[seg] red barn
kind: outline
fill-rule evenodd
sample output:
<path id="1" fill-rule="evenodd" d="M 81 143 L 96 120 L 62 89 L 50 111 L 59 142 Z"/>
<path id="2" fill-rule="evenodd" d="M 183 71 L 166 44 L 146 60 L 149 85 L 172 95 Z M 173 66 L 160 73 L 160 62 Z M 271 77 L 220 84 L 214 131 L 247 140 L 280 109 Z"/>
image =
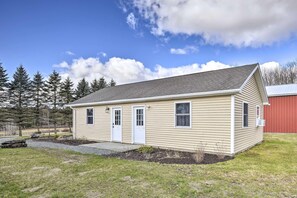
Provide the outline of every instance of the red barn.
<path id="1" fill-rule="evenodd" d="M 287 84 L 289 85 L 284 85 L 270 86 L 266 87 L 267 92 L 269 99 L 270 106 L 264 106 L 264 118 L 266 121 L 266 125 L 264 128 L 264 132 L 287 133 L 297 133 L 297 84 Z"/>

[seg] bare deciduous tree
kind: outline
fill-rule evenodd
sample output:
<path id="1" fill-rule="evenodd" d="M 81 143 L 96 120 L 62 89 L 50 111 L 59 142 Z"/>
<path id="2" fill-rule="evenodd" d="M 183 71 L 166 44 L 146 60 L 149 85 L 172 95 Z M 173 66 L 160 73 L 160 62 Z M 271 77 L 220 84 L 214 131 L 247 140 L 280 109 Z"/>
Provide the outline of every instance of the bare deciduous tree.
<path id="1" fill-rule="evenodd" d="M 292 61 L 294 62 L 290 62 L 283 66 L 281 66 L 277 68 L 271 69 L 263 69 L 262 72 L 265 83 L 268 86 L 274 85 L 289 84 L 297 83 L 297 61 Z"/>

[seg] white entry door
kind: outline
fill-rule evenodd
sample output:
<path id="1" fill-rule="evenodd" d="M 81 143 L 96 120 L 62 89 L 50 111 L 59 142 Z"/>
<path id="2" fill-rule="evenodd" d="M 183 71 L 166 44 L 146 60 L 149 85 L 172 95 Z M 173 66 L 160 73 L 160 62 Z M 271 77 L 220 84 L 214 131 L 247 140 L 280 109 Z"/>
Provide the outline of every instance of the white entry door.
<path id="1" fill-rule="evenodd" d="M 112 126 L 112 141 L 114 141 L 121 142 L 122 140 L 122 115 L 121 110 L 122 112 L 121 108 L 112 108 L 112 124 L 111 122 Z"/>
<path id="2" fill-rule="evenodd" d="M 133 131 L 134 143 L 145 144 L 145 107 L 134 107 L 133 110 Z"/>

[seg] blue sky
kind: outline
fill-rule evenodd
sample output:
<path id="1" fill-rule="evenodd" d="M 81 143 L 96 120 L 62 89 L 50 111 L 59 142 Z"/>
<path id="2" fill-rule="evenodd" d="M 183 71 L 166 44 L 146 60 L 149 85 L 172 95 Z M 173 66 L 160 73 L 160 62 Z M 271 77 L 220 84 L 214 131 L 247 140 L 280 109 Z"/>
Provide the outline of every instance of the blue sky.
<path id="1" fill-rule="evenodd" d="M 271 9 L 254 18 L 246 17 L 243 10 L 239 16 L 234 15 L 226 16 L 226 6 L 218 4 L 211 12 L 207 12 L 210 6 L 201 1 L 190 1 L 181 5 L 178 1 L 174 6 L 181 10 L 176 14 L 167 8 L 173 4 L 165 0 L 154 10 L 142 0 L 129 1 L 109 0 L 62 0 L 25 0 L 0 0 L 0 60 L 11 76 L 18 65 L 23 64 L 31 75 L 38 71 L 46 76 L 54 69 L 58 70 L 64 76 L 71 76 L 76 81 L 84 77 L 90 80 L 102 76 L 115 79 L 122 83 L 193 72 L 201 70 L 202 65 L 207 68 L 210 61 L 210 70 L 217 63 L 219 68 L 229 65 L 233 66 L 258 62 L 262 64 L 273 61 L 282 64 L 297 59 L 296 28 L 295 24 L 296 15 L 290 8 L 296 12 L 296 4 L 289 5 L 278 5 L 277 1 L 271 1 Z M 279 10 L 281 20 L 275 21 L 273 15 L 275 7 Z M 236 10 L 245 9 L 255 9 L 253 4 L 235 7 Z M 263 3 L 255 6 L 261 10 L 267 9 Z M 194 15 L 202 9 L 206 10 L 204 15 Z M 193 14 L 190 9 L 197 7 Z M 279 28 L 273 28 L 274 23 Z M 289 14 L 289 20 L 285 17 Z M 238 21 L 233 20 L 238 17 Z M 289 28 L 284 30 L 279 29 Z"/>

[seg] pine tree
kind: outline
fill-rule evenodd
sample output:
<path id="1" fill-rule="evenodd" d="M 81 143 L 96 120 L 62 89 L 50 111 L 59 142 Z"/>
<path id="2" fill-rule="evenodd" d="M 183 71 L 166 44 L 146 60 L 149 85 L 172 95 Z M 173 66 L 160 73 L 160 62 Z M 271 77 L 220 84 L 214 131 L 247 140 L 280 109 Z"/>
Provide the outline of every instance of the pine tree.
<path id="1" fill-rule="evenodd" d="M 8 90 L 7 92 L 8 86 L 8 76 L 5 69 L 3 67 L 1 62 L 0 65 L 0 126 L 2 127 L 5 122 L 7 121 L 8 117 L 7 105 L 8 101 Z"/>
<path id="2" fill-rule="evenodd" d="M 104 88 L 107 87 L 107 83 L 104 77 L 101 77 L 99 80 L 99 90 Z"/>
<path id="3" fill-rule="evenodd" d="M 52 121 L 54 125 L 54 129 L 56 135 L 57 132 L 57 123 L 59 118 L 58 115 L 59 115 L 58 108 L 61 104 L 60 89 L 61 81 L 61 77 L 57 71 L 56 73 L 55 69 L 51 75 L 50 75 L 48 80 L 47 83 L 47 88 L 48 102 L 49 102 L 52 109 L 51 118 Z"/>
<path id="4" fill-rule="evenodd" d="M 91 91 L 92 93 L 98 91 L 100 89 L 99 85 L 99 81 L 96 79 L 95 78 L 91 84 Z"/>
<path id="5" fill-rule="evenodd" d="M 46 92 L 45 83 L 42 76 L 38 71 L 34 76 L 32 82 L 32 92 L 34 104 L 34 116 L 35 124 L 37 128 L 37 131 L 40 132 L 41 120 L 41 113 L 42 106 L 46 100 Z"/>
<path id="6" fill-rule="evenodd" d="M 116 83 L 112 78 L 109 84 L 110 87 L 116 86 Z"/>
<path id="7" fill-rule="evenodd" d="M 84 77 L 78 84 L 75 92 L 76 98 L 77 99 L 81 98 L 89 94 L 90 94 L 90 89 L 89 84 L 85 79 Z"/>
<path id="8" fill-rule="evenodd" d="M 7 89 L 8 83 L 8 76 L 5 69 L 3 67 L 1 62 L 0 65 L 0 91 L 4 91 L 5 89 L 6 87 Z"/>
<path id="9" fill-rule="evenodd" d="M 27 124 L 28 120 L 30 117 L 30 113 L 27 108 L 31 98 L 30 87 L 31 85 L 29 76 L 24 68 L 21 64 L 17 69 L 13 76 L 13 79 L 10 85 L 10 89 L 9 90 L 11 103 L 13 106 L 12 110 L 13 116 L 17 125 L 19 129 L 19 136 L 22 136 L 22 127 L 26 124 Z"/>
<path id="10" fill-rule="evenodd" d="M 73 101 L 74 99 L 73 83 L 69 77 L 67 77 L 64 82 L 62 82 L 60 95 L 61 95 L 63 103 L 63 104 L 67 104 Z M 71 132 L 72 120 L 72 111 L 70 107 L 64 107 L 62 111 L 62 113 L 64 117 L 64 119 L 68 125 L 69 129 L 70 133 Z"/>

